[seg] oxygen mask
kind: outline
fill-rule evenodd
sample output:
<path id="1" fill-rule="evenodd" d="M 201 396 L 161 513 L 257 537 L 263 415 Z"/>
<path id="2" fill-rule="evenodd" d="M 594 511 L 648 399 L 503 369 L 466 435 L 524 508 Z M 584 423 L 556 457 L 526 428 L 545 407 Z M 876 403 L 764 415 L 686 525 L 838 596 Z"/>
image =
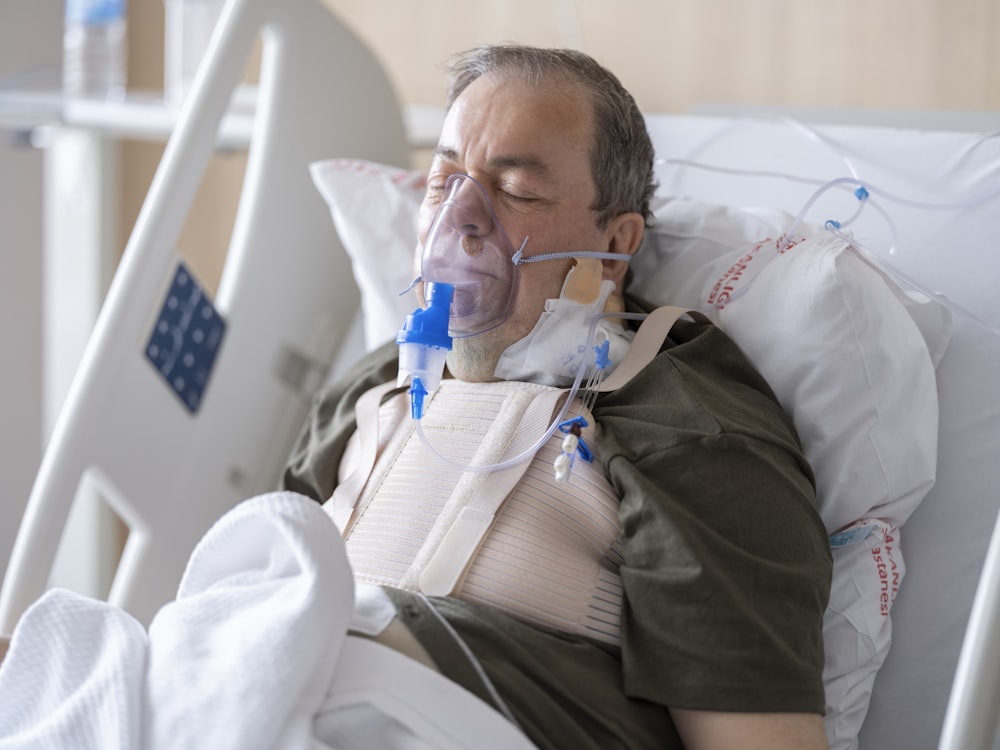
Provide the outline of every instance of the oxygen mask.
<path id="1" fill-rule="evenodd" d="M 615 283 L 602 279 L 600 260 L 630 262 L 631 255 L 589 250 L 544 252 L 525 257 L 526 236 L 516 251 L 498 218 L 484 186 L 466 173 L 452 174 L 445 183 L 445 195 L 430 226 L 420 255 L 420 274 L 409 289 L 423 282 L 426 305 L 407 317 L 396 339 L 400 347 L 399 385 L 411 381 L 412 414 L 416 420 L 422 415 L 424 398 L 438 387 L 452 339 L 477 335 L 501 326 L 511 313 L 518 282 L 519 265 L 566 259 L 592 259 L 573 281 L 572 289 L 581 285 L 579 278 L 588 278 L 586 300 L 575 292 L 566 300 L 548 300 L 547 314 L 560 306 L 559 315 L 543 314 L 535 330 L 521 345 L 502 360 L 503 368 L 496 375 L 513 379 L 536 374 L 538 369 L 557 369 L 572 382 L 574 373 L 585 371 L 576 366 L 583 341 L 600 314 Z M 569 343 L 573 347 L 572 356 L 560 357 L 558 368 L 550 367 L 551 356 L 542 363 L 519 360 L 521 349 L 539 350 L 552 347 L 551 354 L 561 355 Z"/>
<path id="2" fill-rule="evenodd" d="M 445 188 L 446 194 L 429 229 L 420 260 L 420 279 L 424 282 L 449 284 L 454 289 L 449 322 L 449 334 L 453 337 L 467 337 L 488 331 L 500 325 L 510 314 L 518 272 L 513 245 L 498 220 L 484 187 L 472 177 L 464 174 L 453 174 L 448 178 Z"/>

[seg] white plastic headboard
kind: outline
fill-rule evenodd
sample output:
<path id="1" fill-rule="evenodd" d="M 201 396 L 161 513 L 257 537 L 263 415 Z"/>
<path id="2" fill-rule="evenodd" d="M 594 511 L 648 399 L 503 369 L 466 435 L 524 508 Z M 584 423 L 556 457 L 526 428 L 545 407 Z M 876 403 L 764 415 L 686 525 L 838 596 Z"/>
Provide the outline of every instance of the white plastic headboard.
<path id="1" fill-rule="evenodd" d="M 822 182 L 855 174 L 878 190 L 914 201 L 944 205 L 977 196 L 991 196 L 987 201 L 955 211 L 940 211 L 897 203 L 876 192 L 871 199 L 888 212 L 897 232 L 895 252 L 889 253 L 894 238 L 882 213 L 867 209 L 850 229 L 860 243 L 908 277 L 964 306 L 990 326 L 1000 331 L 1000 312 L 982 276 L 967 273 L 968 268 L 982 265 L 989 278 L 995 265 L 985 249 L 1000 232 L 1000 221 L 997 171 L 1000 167 L 1000 138 L 996 134 L 854 125 L 813 125 L 786 117 L 762 115 L 734 118 L 692 116 L 680 119 L 653 116 L 647 119 L 655 142 L 660 143 L 658 173 L 662 193 L 692 195 L 728 205 L 764 205 L 797 214 Z M 814 223 L 847 219 L 858 206 L 851 186 L 827 191 L 804 218 Z M 673 160 L 692 160 L 721 166 L 731 173 L 707 171 L 677 163 Z M 1000 113 L 983 113 L 976 121 L 1000 131 Z M 799 176 L 815 182 L 795 182 L 781 175 Z"/>
<path id="2" fill-rule="evenodd" d="M 937 203 L 960 201 L 973 196 L 990 196 L 988 200 L 950 212 L 907 207 L 873 194 L 873 199 L 887 210 L 897 230 L 895 254 L 888 252 L 893 238 L 882 215 L 868 208 L 851 228 L 860 244 L 924 289 L 944 295 L 956 307 L 950 344 L 938 368 L 940 408 L 938 473 L 935 486 L 900 532 L 907 572 L 893 610 L 893 641 L 886 663 L 879 673 L 860 739 L 860 750 L 938 747 L 960 652 L 983 561 L 1000 507 L 1000 337 L 986 329 L 1000 329 L 1000 309 L 994 301 L 1000 282 L 1000 138 L 990 134 L 844 125 L 808 125 L 785 119 L 753 117 L 652 117 L 648 120 L 661 161 L 657 171 L 664 193 L 680 193 L 727 205 L 773 207 L 797 214 L 819 185 L 772 177 L 720 173 L 678 164 L 672 160 L 694 160 L 733 169 L 798 175 L 822 182 L 850 174 L 850 165 L 873 186 L 905 198 Z M 950 710 L 955 718 L 940 747 L 950 750 L 981 750 L 999 746 L 994 737 L 1000 704 L 1000 604 L 995 597 L 983 610 L 992 616 L 994 630 L 978 634 L 980 649 L 965 656 L 970 687 L 955 692 L 967 698 Z M 815 204 L 806 218 L 813 223 L 849 218 L 858 205 L 851 191 L 833 191 Z M 983 113 L 976 120 L 986 131 L 1000 131 L 1000 113 Z M 960 306 L 980 322 L 957 311 Z"/>
<path id="3" fill-rule="evenodd" d="M 43 592 L 66 517 L 82 477 L 90 477 L 131 530 L 109 599 L 147 622 L 162 603 L 172 598 L 188 555 L 212 522 L 239 501 L 276 486 L 282 465 L 340 337 L 356 313 L 357 293 L 327 210 L 310 183 L 308 163 L 338 154 L 404 165 L 409 160 L 401 114 L 389 82 L 371 53 L 316 0 L 228 0 L 176 129 L 166 149 L 42 463 L 11 558 L 0 599 L 0 631 L 9 632 L 26 607 Z M 258 105 L 242 196 L 215 307 L 229 323 L 200 408 L 192 415 L 145 357 L 145 349 L 178 261 L 174 247 L 214 144 L 217 128 L 259 31 L 264 41 Z"/>

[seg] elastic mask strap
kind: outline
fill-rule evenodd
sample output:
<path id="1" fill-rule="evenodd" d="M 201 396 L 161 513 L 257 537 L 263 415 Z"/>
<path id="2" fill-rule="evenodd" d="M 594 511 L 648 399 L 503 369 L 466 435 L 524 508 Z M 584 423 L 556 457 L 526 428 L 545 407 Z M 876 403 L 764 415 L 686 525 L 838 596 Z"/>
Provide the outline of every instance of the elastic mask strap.
<path id="1" fill-rule="evenodd" d="M 522 244 L 512 257 L 512 263 L 516 266 L 532 263 L 562 259 L 589 258 L 630 263 L 632 259 L 631 255 L 620 253 L 610 253 L 594 251 L 571 251 L 547 253 L 526 257 L 522 254 L 529 239 L 526 237 Z M 407 288 L 399 292 L 399 296 L 403 296 L 412 290 L 423 280 L 421 275 L 417 275 Z"/>
<path id="2" fill-rule="evenodd" d="M 574 258 L 593 258 L 604 260 L 631 262 L 632 256 L 624 253 L 612 253 L 592 251 L 576 251 L 544 253 L 528 257 L 522 256 L 528 238 L 526 238 L 520 249 L 512 257 L 512 262 L 516 265 L 561 259 Z"/>

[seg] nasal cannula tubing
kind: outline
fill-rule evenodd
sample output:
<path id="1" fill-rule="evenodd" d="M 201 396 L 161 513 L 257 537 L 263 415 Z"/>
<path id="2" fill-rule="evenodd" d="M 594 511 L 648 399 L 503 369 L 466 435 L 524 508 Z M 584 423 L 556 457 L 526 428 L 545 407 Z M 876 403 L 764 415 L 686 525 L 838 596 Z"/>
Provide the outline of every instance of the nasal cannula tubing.
<path id="1" fill-rule="evenodd" d="M 553 435 L 563 421 L 568 410 L 578 392 L 589 361 L 588 357 L 584 356 L 581 361 L 569 392 L 552 424 L 534 444 L 520 454 L 495 464 L 465 465 L 446 457 L 431 445 L 422 427 L 422 420 L 416 420 L 416 432 L 427 449 L 442 462 L 461 471 L 478 472 L 499 471 L 514 466 L 532 458 Z M 593 347 L 597 323 L 604 318 L 611 317 L 632 320 L 642 320 L 648 317 L 646 313 L 604 312 L 595 315 L 590 325 L 583 351 L 589 350 Z"/>

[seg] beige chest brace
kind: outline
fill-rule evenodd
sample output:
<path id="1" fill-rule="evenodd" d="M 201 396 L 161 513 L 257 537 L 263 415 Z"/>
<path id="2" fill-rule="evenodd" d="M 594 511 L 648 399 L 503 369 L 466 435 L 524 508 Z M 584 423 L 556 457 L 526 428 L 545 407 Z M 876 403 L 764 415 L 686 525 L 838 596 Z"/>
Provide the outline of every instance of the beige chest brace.
<path id="1" fill-rule="evenodd" d="M 497 471 L 475 473 L 440 462 L 415 432 L 404 393 L 379 409 L 383 438 L 374 468 L 361 493 L 344 538 L 356 579 L 420 591 L 430 595 L 450 595 L 494 607 L 520 620 L 616 643 L 622 590 L 618 576 L 618 497 L 605 479 L 600 464 L 576 460 L 569 482 L 556 483 L 552 467 L 562 441 L 554 436 L 531 459 Z M 561 390 L 538 385 L 508 382 L 479 384 L 445 381 L 427 404 L 422 424 L 428 443 L 459 466 L 492 465 L 523 453 L 547 430 L 564 395 Z M 589 428 L 582 435 L 589 445 L 593 443 Z M 361 434 L 355 433 L 355 449 L 360 449 Z M 349 466 L 353 457 L 346 454 L 341 466 Z"/>
<path id="2" fill-rule="evenodd" d="M 589 463 L 577 458 L 569 482 L 556 482 L 552 463 L 561 451 L 561 435 L 552 437 L 529 459 L 495 471 L 466 471 L 465 467 L 494 465 L 524 453 L 547 431 L 566 393 L 559 389 L 519 382 L 474 383 L 446 380 L 427 402 L 421 427 L 430 446 L 454 463 L 441 462 L 416 433 L 405 393 L 378 405 L 392 384 L 367 392 L 357 404 L 358 430 L 352 437 L 340 467 L 340 485 L 325 506 L 344 533 L 349 557 L 357 580 L 421 591 L 429 595 L 450 595 L 495 608 L 523 621 L 617 645 L 621 607 L 619 498 L 606 479 L 599 460 Z M 618 387 L 648 360 L 624 361 L 607 382 L 606 390 Z M 583 431 L 583 439 L 593 447 L 592 427 Z M 566 417 L 579 415 L 575 402 Z M 666 331 L 656 339 L 655 353 Z"/>

